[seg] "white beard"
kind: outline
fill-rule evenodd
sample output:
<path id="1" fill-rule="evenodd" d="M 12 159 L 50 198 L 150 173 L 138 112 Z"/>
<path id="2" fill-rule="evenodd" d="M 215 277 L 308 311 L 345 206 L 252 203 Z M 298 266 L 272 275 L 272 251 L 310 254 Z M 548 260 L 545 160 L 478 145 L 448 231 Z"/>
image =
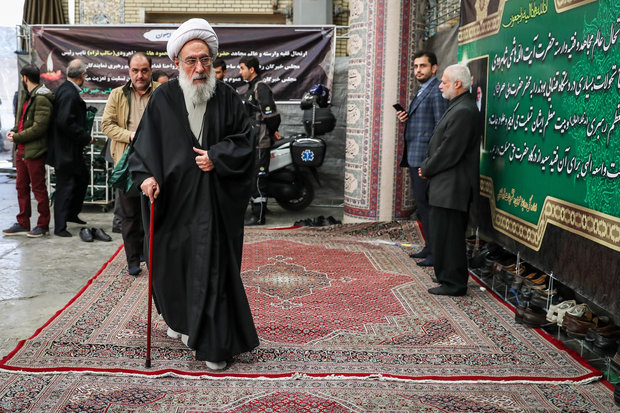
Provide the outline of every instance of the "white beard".
<path id="1" fill-rule="evenodd" d="M 196 75 L 191 79 L 188 78 L 183 70 L 179 70 L 179 84 L 186 99 L 195 105 L 207 103 L 215 92 L 216 80 L 213 67 L 211 67 L 209 72 L 205 72 L 201 75 Z M 205 76 L 207 80 L 206 83 L 201 83 L 197 85 L 193 85 L 193 80 L 200 78 L 201 76 Z"/>

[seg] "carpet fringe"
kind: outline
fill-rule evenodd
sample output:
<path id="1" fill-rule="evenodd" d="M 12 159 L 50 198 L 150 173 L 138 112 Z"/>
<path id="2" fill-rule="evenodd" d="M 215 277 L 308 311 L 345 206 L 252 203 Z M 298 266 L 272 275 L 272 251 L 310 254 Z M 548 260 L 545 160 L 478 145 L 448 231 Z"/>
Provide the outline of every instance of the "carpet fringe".
<path id="1" fill-rule="evenodd" d="M 229 374 L 213 372 L 200 372 L 186 374 L 173 371 L 168 371 L 155 373 L 141 372 L 112 372 L 85 370 L 75 371 L 54 371 L 36 372 L 24 370 L 11 370 L 0 367 L 0 371 L 13 374 L 34 375 L 81 375 L 148 378 L 174 378 L 198 380 L 225 380 L 268 381 L 304 381 L 357 380 L 363 380 L 389 382 L 418 383 L 452 383 L 456 384 L 487 383 L 512 385 L 513 384 L 585 385 L 593 383 L 603 379 L 603 374 L 577 379 L 562 378 L 558 379 L 549 379 L 541 378 L 536 380 L 520 379 L 499 379 L 433 378 L 414 378 L 386 376 L 380 373 L 361 376 L 350 374 L 334 374 L 316 375 L 298 372 L 282 375 L 278 377 L 271 376 L 257 375 L 250 377 L 246 374 Z"/>

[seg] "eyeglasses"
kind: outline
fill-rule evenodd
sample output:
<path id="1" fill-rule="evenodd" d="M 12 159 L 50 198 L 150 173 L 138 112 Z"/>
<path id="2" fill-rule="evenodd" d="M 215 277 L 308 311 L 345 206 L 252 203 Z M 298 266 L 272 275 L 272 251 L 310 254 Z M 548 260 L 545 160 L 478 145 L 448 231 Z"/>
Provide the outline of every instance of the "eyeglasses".
<path id="1" fill-rule="evenodd" d="M 204 56 L 198 59 L 191 57 L 182 60 L 184 64 L 188 66 L 189 67 L 193 67 L 199 62 L 204 67 L 208 66 L 212 63 L 212 58 L 209 56 Z"/>

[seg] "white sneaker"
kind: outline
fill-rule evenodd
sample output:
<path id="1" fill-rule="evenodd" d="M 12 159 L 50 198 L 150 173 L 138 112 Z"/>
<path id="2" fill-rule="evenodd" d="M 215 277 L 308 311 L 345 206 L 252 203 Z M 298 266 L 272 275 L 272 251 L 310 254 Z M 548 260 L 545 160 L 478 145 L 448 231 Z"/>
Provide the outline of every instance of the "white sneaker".
<path id="1" fill-rule="evenodd" d="M 175 339 L 180 339 L 182 336 L 182 334 L 175 331 L 168 327 L 167 332 L 168 337 Z"/>
<path id="2" fill-rule="evenodd" d="M 181 334 L 181 340 L 185 346 L 186 345 L 189 348 L 188 344 L 189 336 L 184 334 Z"/>
<path id="3" fill-rule="evenodd" d="M 227 365 L 226 361 L 216 362 L 205 361 L 206 365 L 210 370 L 220 370 L 224 369 Z"/>

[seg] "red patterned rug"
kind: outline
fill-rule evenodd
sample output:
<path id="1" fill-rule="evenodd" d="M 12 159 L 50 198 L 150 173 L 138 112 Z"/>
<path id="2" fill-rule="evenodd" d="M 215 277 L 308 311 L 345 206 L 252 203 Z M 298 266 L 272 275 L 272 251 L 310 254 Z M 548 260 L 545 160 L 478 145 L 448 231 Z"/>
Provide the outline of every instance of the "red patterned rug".
<path id="1" fill-rule="evenodd" d="M 120 250 L 65 308 L 0 362 L 0 411 L 12 411 L 21 394 L 32 411 L 52 411 L 62 405 L 62 411 L 97 411 L 93 404 L 147 406 L 144 411 L 171 411 L 177 405 L 198 411 L 260 411 L 257 406 L 283 404 L 316 406 L 318 411 L 364 411 L 427 408 L 467 411 L 469 406 L 496 406 L 487 411 L 514 411 L 513 407 L 551 409 L 580 411 L 581 406 L 613 407 L 611 391 L 600 383 L 586 385 L 602 375 L 544 333 L 514 324 L 514 312 L 471 280 L 468 296 L 455 298 L 432 296 L 425 291 L 433 285 L 427 272 L 413 264 L 402 242 L 418 243 L 417 227 L 408 223 L 369 224 L 275 231 L 253 230 L 246 232 L 242 275 L 262 345 L 252 352 L 240 355 L 224 372 L 211 373 L 178 340 L 168 339 L 164 322 L 156 316 L 153 326 L 152 369 L 144 368 L 147 277 L 126 277 L 125 260 Z M 187 380 L 183 378 L 202 378 L 211 380 Z"/>
<path id="2" fill-rule="evenodd" d="M 224 380 L 194 380 L 167 377 L 161 378 L 72 374 L 15 374 L 0 372 L 0 412 L 79 412 L 100 413 L 123 412 L 141 413 L 164 412 L 225 412 L 248 413 L 267 412 L 276 413 L 311 412 L 317 413 L 404 412 L 570 412 L 616 412 L 612 392 L 600 382 L 585 385 L 565 384 L 487 383 L 461 383 L 455 384 L 353 379 L 345 380 L 328 379 L 288 380 L 243 379 L 231 377 Z"/>

